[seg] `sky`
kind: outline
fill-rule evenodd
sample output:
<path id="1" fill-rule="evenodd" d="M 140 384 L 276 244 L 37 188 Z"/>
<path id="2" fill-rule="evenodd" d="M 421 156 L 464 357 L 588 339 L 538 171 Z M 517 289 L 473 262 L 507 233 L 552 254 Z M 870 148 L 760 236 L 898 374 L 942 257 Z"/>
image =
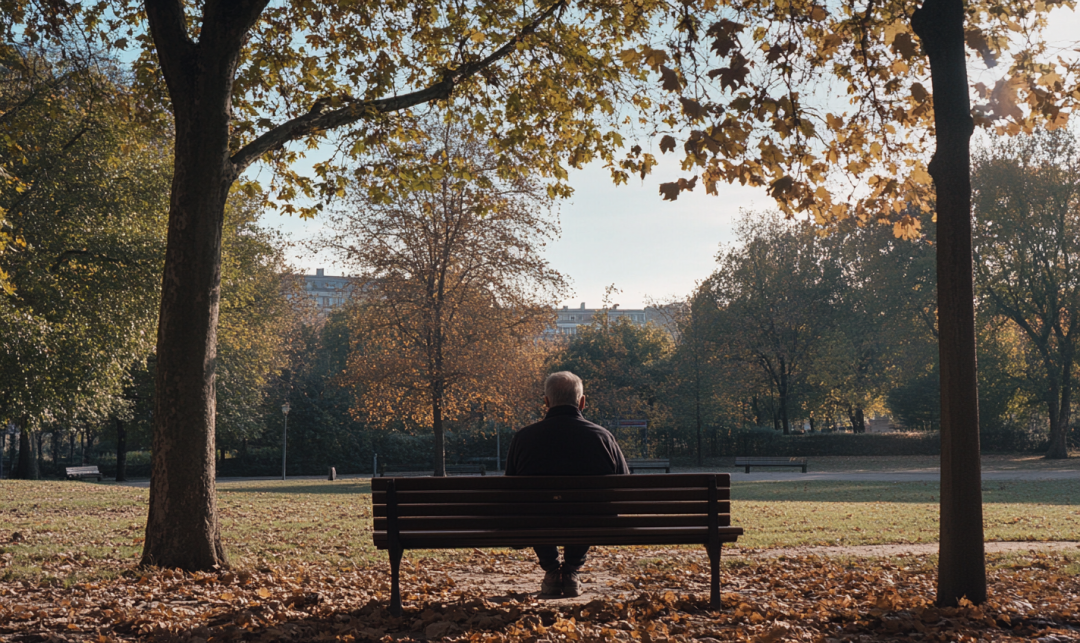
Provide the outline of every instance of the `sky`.
<path id="1" fill-rule="evenodd" d="M 599 163 L 571 173 L 569 181 L 576 193 L 558 208 L 562 236 L 549 242 L 544 253 L 551 266 L 566 275 L 572 288 L 560 305 L 599 307 L 609 285 L 619 290 L 610 302 L 624 308 L 641 308 L 647 304 L 685 298 L 699 282 L 714 272 L 718 250 L 735 243 L 734 226 L 742 210 L 766 210 L 774 206 L 763 188 L 720 185 L 718 197 L 706 195 L 702 186 L 673 202 L 660 200 L 658 184 L 686 175 L 680 174 L 672 153 L 660 157 L 661 162 L 644 181 L 632 180 L 627 185 L 615 186 Z M 318 219 L 307 221 L 271 214 L 263 223 L 280 230 L 295 243 L 313 237 L 323 226 Z M 1075 42 L 1080 36 L 1080 13 L 1057 9 L 1053 15 L 1047 36 L 1048 42 Z M 348 272 L 327 253 L 312 254 L 298 244 L 290 257 L 294 266 L 311 275 L 319 267 L 334 275 Z M 973 65 L 969 72 L 974 82 L 987 79 L 988 72 Z"/>

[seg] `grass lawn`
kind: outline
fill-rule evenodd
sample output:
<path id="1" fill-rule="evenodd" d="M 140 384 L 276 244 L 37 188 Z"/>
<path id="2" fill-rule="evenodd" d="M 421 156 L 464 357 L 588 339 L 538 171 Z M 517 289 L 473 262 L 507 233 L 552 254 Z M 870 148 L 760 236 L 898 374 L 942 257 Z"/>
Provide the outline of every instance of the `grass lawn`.
<path id="1" fill-rule="evenodd" d="M 89 578 L 107 578 L 130 572 L 141 552 L 148 491 L 142 489 L 84 482 L 40 481 L 4 481 L 0 487 L 0 581 L 68 583 Z M 367 479 L 323 480 L 235 482 L 218 484 L 223 536 L 233 565 L 243 568 L 298 562 L 353 569 L 385 564 L 385 553 L 376 553 L 371 542 L 370 486 Z M 747 548 L 937 542 L 938 484 L 929 483 L 809 481 L 805 482 L 736 482 L 733 491 L 733 521 L 747 530 L 737 547 Z M 1080 534 L 1080 480 L 1056 481 L 992 481 L 984 484 L 985 526 L 987 540 L 1076 540 Z M 433 557 L 455 557 L 455 552 L 432 552 Z"/>
<path id="2" fill-rule="evenodd" d="M 898 472 L 935 472 L 939 470 L 940 456 L 814 456 L 808 458 L 809 472 L 853 473 Z M 983 471 L 1080 471 L 1080 454 L 1075 454 L 1067 460 L 1047 460 L 1042 455 L 1020 454 L 982 454 Z M 705 465 L 711 470 L 734 472 L 743 470 L 733 466 L 733 458 L 706 458 Z M 796 468 L 780 468 L 776 469 L 759 469 L 755 472 L 767 471 L 798 472 Z M 694 467 L 680 467 L 679 471 L 701 470 Z"/>

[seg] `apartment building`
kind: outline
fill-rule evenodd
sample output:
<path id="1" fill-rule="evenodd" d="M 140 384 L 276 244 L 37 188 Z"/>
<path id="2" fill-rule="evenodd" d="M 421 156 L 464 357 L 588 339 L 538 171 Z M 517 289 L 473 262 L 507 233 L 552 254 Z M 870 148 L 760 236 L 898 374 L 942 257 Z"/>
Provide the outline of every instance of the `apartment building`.
<path id="1" fill-rule="evenodd" d="M 659 308 L 649 307 L 642 309 L 620 309 L 617 304 L 607 309 L 586 308 L 586 304 L 582 302 L 579 308 L 572 308 L 565 306 L 557 311 L 557 318 L 555 327 L 545 332 L 546 336 L 571 336 L 577 334 L 579 327 L 591 325 L 598 315 L 607 314 L 609 320 L 613 322 L 619 319 L 625 319 L 641 327 L 650 322 L 667 327 L 669 319 Z"/>

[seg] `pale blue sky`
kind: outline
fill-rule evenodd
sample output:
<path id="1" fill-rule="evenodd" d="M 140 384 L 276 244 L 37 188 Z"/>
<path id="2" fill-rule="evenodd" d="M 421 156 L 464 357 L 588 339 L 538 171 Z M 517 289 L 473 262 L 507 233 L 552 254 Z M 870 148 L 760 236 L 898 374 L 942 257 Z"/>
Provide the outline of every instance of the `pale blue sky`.
<path id="1" fill-rule="evenodd" d="M 622 292 L 612 301 L 626 308 L 639 308 L 649 301 L 686 297 L 697 283 L 712 272 L 720 245 L 734 243 L 733 226 L 741 208 L 766 209 L 773 206 L 764 189 L 721 185 L 719 196 L 705 196 L 702 186 L 692 193 L 683 193 L 676 202 L 663 202 L 658 192 L 659 183 L 687 175 L 679 173 L 670 153 L 645 181 L 631 181 L 629 185 L 614 187 L 604 169 L 597 165 L 572 173 L 569 179 L 576 196 L 560 205 L 561 237 L 549 244 L 545 254 L 552 266 L 570 278 L 572 289 L 563 304 L 578 307 L 582 301 L 590 307 L 599 306 L 607 286 L 614 284 Z M 1080 14 L 1058 9 L 1052 16 L 1047 40 L 1075 50 L 1080 33 Z M 311 237 L 323 226 L 321 220 L 305 221 L 270 214 L 263 223 L 281 229 L 293 242 Z M 311 274 L 318 267 L 326 268 L 328 274 L 340 274 L 345 270 L 325 254 L 312 256 L 299 246 L 290 258 L 295 266 Z M 1002 69 L 988 70 L 974 63 L 969 71 L 973 81 L 990 82 Z"/>

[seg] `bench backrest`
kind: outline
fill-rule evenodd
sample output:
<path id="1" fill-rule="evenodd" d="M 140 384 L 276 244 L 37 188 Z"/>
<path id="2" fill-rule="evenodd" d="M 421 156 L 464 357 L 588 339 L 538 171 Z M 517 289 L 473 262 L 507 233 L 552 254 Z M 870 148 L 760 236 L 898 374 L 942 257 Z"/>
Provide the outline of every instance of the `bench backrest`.
<path id="1" fill-rule="evenodd" d="M 375 546 L 387 549 L 391 532 L 399 534 L 401 545 L 408 549 L 468 546 L 524 546 L 557 542 L 561 544 L 647 544 L 708 543 L 710 537 L 730 541 L 739 528 L 730 528 L 730 474 L 679 474 L 664 476 L 499 476 L 444 478 L 377 478 L 372 480 Z M 724 535 L 717 536 L 719 528 L 727 528 Z"/>
<path id="2" fill-rule="evenodd" d="M 99 469 L 97 465 L 86 466 L 67 467 L 65 472 L 69 475 L 84 474 L 95 474 L 99 473 Z"/>

